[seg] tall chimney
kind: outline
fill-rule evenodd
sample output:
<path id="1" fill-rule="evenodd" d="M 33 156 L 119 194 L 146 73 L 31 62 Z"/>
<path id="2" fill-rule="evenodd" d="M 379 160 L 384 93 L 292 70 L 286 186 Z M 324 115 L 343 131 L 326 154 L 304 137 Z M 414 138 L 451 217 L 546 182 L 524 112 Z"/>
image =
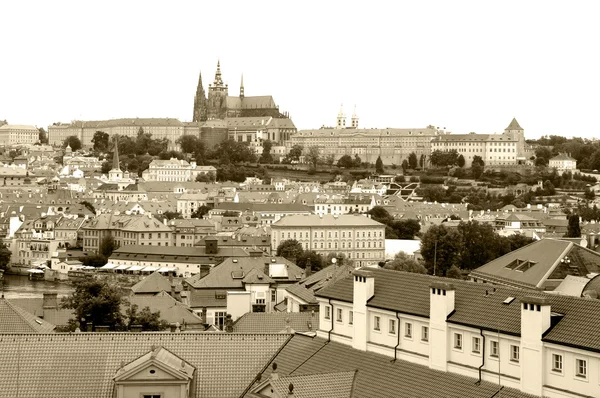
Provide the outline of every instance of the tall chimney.
<path id="1" fill-rule="evenodd" d="M 434 282 L 430 284 L 430 311 L 429 334 L 429 367 L 436 370 L 447 371 L 448 353 L 449 348 L 448 337 L 447 317 L 454 311 L 455 305 L 455 289 L 452 284 L 443 282 Z"/>
<path id="2" fill-rule="evenodd" d="M 43 309 L 56 309 L 58 308 L 58 304 L 57 293 L 43 293 Z"/>
<path id="3" fill-rule="evenodd" d="M 542 337 L 549 328 L 551 324 L 551 306 L 546 298 L 542 298 L 526 296 L 521 299 L 521 329 L 520 362 L 528 366 L 521 366 L 521 391 L 542 397 L 544 381 L 544 352 L 543 348 Z"/>
<path id="4" fill-rule="evenodd" d="M 354 279 L 353 290 L 353 325 L 354 329 L 353 348 L 365 351 L 367 350 L 368 332 L 370 329 L 370 323 L 368 317 L 367 302 L 374 296 L 374 286 L 375 282 L 373 274 L 371 271 L 359 269 L 353 272 Z M 329 321 L 333 323 L 333 309 L 331 312 Z"/>

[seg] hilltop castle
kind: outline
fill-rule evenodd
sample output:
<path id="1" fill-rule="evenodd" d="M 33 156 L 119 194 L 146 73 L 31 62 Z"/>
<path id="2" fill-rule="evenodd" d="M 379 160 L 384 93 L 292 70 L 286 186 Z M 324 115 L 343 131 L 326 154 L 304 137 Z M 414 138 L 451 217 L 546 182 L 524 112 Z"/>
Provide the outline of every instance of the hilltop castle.
<path id="1" fill-rule="evenodd" d="M 202 82 L 202 77 L 200 73 L 196 94 L 194 100 L 193 121 L 198 122 L 215 119 L 222 119 L 236 117 L 260 117 L 289 118 L 288 114 L 280 113 L 279 108 L 275 103 L 272 96 L 245 96 L 244 90 L 243 75 L 241 80 L 239 96 L 230 96 L 228 92 L 228 85 L 223 82 L 219 60 L 213 83 L 209 85 L 207 97 Z"/>

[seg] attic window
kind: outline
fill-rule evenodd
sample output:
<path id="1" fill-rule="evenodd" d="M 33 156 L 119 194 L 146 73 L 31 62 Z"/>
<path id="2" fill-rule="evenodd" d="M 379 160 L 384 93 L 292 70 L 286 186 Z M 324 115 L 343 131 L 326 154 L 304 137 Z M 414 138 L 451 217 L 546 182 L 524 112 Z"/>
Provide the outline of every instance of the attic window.
<path id="1" fill-rule="evenodd" d="M 244 277 L 244 273 L 243 270 L 238 270 L 240 271 L 232 271 L 231 274 L 232 278 L 235 279 L 242 279 Z"/>
<path id="2" fill-rule="evenodd" d="M 504 267 L 506 268 L 522 272 L 526 271 L 536 264 L 536 262 L 528 260 L 516 259 Z"/>
<path id="3" fill-rule="evenodd" d="M 512 303 L 515 299 L 515 297 L 510 297 L 506 298 L 503 302 L 503 303 L 508 305 L 508 304 Z"/>
<path id="4" fill-rule="evenodd" d="M 226 293 L 223 291 L 215 291 L 215 299 L 226 299 Z"/>

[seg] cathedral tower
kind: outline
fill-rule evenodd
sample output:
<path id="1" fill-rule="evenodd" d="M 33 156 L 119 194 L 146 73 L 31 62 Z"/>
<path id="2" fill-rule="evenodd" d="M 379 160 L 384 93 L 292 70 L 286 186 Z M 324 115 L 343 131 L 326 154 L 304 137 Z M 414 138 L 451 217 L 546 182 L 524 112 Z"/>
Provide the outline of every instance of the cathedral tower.
<path id="1" fill-rule="evenodd" d="M 206 121 L 207 119 L 206 96 L 205 92 L 203 88 L 202 79 L 201 73 L 200 72 L 198 83 L 196 94 L 194 98 L 194 102 L 193 119 L 194 122 Z"/>
<path id="2" fill-rule="evenodd" d="M 241 77 L 240 91 L 240 95 L 239 95 L 241 99 L 244 99 L 244 90 L 243 73 Z"/>
<path id="3" fill-rule="evenodd" d="M 220 67 L 220 61 L 218 61 L 215 77 L 213 84 L 209 84 L 209 89 L 207 105 L 207 119 L 225 119 L 227 112 L 227 107 L 228 85 L 224 84 L 222 79 Z"/>
<path id="4" fill-rule="evenodd" d="M 109 181 L 113 182 L 117 182 L 121 180 L 123 178 L 123 174 L 120 168 L 119 162 L 118 145 L 118 136 L 116 136 L 114 142 L 115 140 L 115 148 L 113 158 L 113 166 L 111 170 L 109 172 Z"/>
<path id="5" fill-rule="evenodd" d="M 343 103 L 340 108 L 340 110 L 337 117 L 337 121 L 336 128 L 341 129 L 345 128 L 346 126 L 346 117 L 343 111 Z"/>
<path id="6" fill-rule="evenodd" d="M 358 117 L 356 111 L 356 106 L 355 104 L 353 114 L 351 120 L 351 127 L 355 129 L 358 128 Z"/>

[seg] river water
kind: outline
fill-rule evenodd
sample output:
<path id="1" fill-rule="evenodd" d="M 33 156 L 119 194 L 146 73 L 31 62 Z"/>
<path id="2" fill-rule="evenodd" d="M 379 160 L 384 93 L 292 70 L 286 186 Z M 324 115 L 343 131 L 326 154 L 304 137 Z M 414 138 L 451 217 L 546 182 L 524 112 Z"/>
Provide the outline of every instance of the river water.
<path id="1" fill-rule="evenodd" d="M 57 293 L 59 297 L 68 296 L 74 290 L 71 284 L 45 281 L 33 281 L 29 280 L 28 276 L 12 275 L 8 275 L 4 274 L 4 287 L 3 289 L 5 298 L 23 298 L 42 297 L 43 293 Z"/>

